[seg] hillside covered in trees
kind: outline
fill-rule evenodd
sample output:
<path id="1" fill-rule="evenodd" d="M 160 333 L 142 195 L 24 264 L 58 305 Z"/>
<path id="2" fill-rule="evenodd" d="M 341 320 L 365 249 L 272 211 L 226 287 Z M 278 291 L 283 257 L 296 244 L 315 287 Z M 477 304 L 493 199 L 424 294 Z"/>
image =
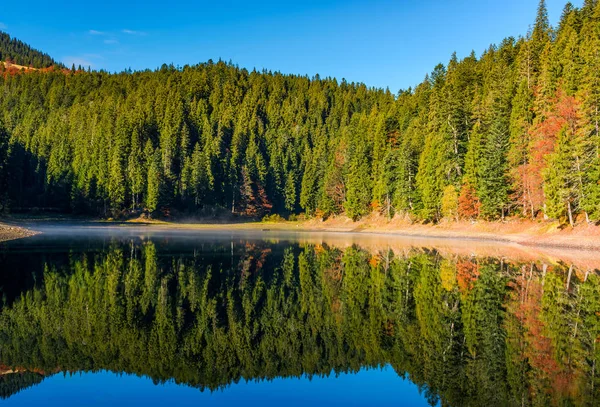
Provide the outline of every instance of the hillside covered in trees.
<path id="1" fill-rule="evenodd" d="M 478 57 L 473 53 L 460 61 L 454 54 L 446 65 L 438 64 L 420 85 L 397 94 L 335 79 L 250 71 L 220 61 L 178 68 L 166 65 L 155 71 L 110 73 L 55 70 L 0 77 L 0 197 L 3 211 L 40 208 L 107 216 L 142 211 L 158 214 L 178 212 L 201 215 L 230 212 L 256 218 L 271 213 L 286 215 L 304 213 L 323 217 L 343 213 L 355 220 L 375 210 L 390 216 L 407 214 L 416 219 L 435 222 L 443 218 L 498 219 L 510 216 L 559 219 L 565 223 L 600 220 L 600 1 L 586 0 L 581 9 L 567 3 L 557 28 L 549 25 L 545 4 L 542 0 L 531 32 L 522 38 L 507 38 Z"/>
<path id="2" fill-rule="evenodd" d="M 15 38 L 11 38 L 7 33 L 0 31 L 0 62 L 7 62 L 23 66 L 38 68 L 47 68 L 56 64 L 56 62 L 47 54 L 32 48 L 30 46 Z"/>

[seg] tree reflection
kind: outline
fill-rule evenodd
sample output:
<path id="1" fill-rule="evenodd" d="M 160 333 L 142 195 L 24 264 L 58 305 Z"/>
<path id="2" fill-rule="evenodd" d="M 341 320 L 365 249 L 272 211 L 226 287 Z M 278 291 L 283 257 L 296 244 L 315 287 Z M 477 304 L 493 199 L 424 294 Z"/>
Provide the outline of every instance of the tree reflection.
<path id="1" fill-rule="evenodd" d="M 453 406 L 594 404 L 598 398 L 597 343 L 600 333 L 600 278 L 594 270 L 581 270 L 567 264 L 517 263 L 500 259 L 442 255 L 435 250 L 419 249 L 398 253 L 388 250 L 376 252 L 353 246 L 343 250 L 325 245 L 246 242 L 234 244 L 208 244 L 184 253 L 165 250 L 150 241 L 114 242 L 99 252 L 71 252 L 66 259 L 43 258 L 37 265 L 43 268 L 34 285 L 17 294 L 7 295 L 0 317 L 0 397 L 7 397 L 57 371 L 96 371 L 101 369 L 146 375 L 158 382 L 172 380 L 202 389 L 217 389 L 242 380 L 259 380 L 302 375 L 312 376 L 356 371 L 363 367 L 388 365 L 418 385 L 430 402 Z"/>

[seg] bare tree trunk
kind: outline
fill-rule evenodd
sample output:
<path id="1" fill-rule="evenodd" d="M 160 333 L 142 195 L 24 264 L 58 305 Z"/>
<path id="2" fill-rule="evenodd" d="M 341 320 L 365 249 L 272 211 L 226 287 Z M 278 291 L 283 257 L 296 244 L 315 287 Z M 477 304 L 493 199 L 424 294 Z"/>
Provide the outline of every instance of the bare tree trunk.
<path id="1" fill-rule="evenodd" d="M 572 211 L 571 203 L 569 200 L 567 203 L 568 213 L 569 221 L 570 225 L 573 229 L 574 226 L 574 223 Z"/>
<path id="2" fill-rule="evenodd" d="M 545 278 L 547 273 L 548 265 L 544 263 L 542 267 L 542 281 L 541 285 L 543 290 L 545 283 Z"/>
<path id="3" fill-rule="evenodd" d="M 232 202 L 231 213 L 234 214 L 235 212 L 235 191 L 232 191 Z"/>
<path id="4" fill-rule="evenodd" d="M 387 208 L 386 208 L 388 220 L 390 218 L 391 212 L 391 203 L 390 201 L 389 194 L 386 194 L 386 204 Z"/>

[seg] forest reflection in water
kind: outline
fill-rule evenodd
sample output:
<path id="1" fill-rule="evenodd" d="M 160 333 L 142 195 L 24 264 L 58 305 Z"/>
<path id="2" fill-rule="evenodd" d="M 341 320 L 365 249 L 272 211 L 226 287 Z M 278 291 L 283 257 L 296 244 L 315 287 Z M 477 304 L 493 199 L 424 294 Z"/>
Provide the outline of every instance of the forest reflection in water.
<path id="1" fill-rule="evenodd" d="M 281 239 L 274 235 L 264 239 L 239 236 L 194 239 L 169 236 L 132 236 L 52 239 L 44 235 L 0 246 L 0 398 L 8 398 L 58 372 L 91 372 L 105 370 L 148 376 L 156 382 L 173 381 L 204 390 L 222 389 L 238 381 L 354 373 L 364 368 L 388 366 L 417 385 L 429 403 L 456 406 L 523 405 L 597 405 L 600 385 L 596 364 L 600 352 L 597 345 L 600 335 L 600 277 L 592 254 L 559 257 L 552 253 L 544 256 L 494 245 L 478 251 L 473 244 L 424 248 L 413 243 L 395 246 L 388 240 L 345 242 L 340 239 Z"/>

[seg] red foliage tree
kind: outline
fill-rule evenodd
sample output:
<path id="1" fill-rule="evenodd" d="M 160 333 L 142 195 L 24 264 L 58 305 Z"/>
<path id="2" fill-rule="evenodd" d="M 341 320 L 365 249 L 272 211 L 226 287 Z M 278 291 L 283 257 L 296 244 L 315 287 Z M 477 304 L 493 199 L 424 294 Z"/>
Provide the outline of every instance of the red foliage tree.
<path id="1" fill-rule="evenodd" d="M 530 129 L 531 142 L 529 149 L 529 162 L 518 167 L 516 171 L 519 186 L 522 190 L 522 194 L 532 217 L 544 206 L 543 180 L 543 173 L 547 165 L 547 156 L 553 152 L 556 145 L 558 134 L 565 125 L 575 129 L 578 118 L 578 102 L 574 97 L 566 95 L 560 88 L 553 99 L 549 109 L 541 114 L 542 119 Z"/>
<path id="2" fill-rule="evenodd" d="M 459 260 L 456 265 L 457 273 L 457 282 L 460 290 L 463 294 L 469 291 L 473 288 L 473 284 L 479 277 L 479 265 L 469 260 Z"/>
<path id="3" fill-rule="evenodd" d="M 478 217 L 480 213 L 481 204 L 479 199 L 474 188 L 470 183 L 466 182 L 462 186 L 458 200 L 458 213 L 461 218 L 474 219 Z"/>
<path id="4" fill-rule="evenodd" d="M 543 301 L 544 292 L 543 279 L 533 265 L 529 267 L 523 266 L 520 274 L 507 285 L 511 288 L 510 300 L 507 306 L 508 312 L 513 314 L 520 323 L 522 330 L 522 359 L 531 367 L 532 382 L 539 386 L 538 389 L 530 389 L 530 391 L 538 391 L 542 389 L 553 395 L 558 399 L 572 392 L 576 385 L 574 373 L 568 366 L 564 366 L 555 359 L 555 345 L 547 334 L 548 328 L 543 320 Z M 549 266 L 546 272 L 553 272 Z"/>

